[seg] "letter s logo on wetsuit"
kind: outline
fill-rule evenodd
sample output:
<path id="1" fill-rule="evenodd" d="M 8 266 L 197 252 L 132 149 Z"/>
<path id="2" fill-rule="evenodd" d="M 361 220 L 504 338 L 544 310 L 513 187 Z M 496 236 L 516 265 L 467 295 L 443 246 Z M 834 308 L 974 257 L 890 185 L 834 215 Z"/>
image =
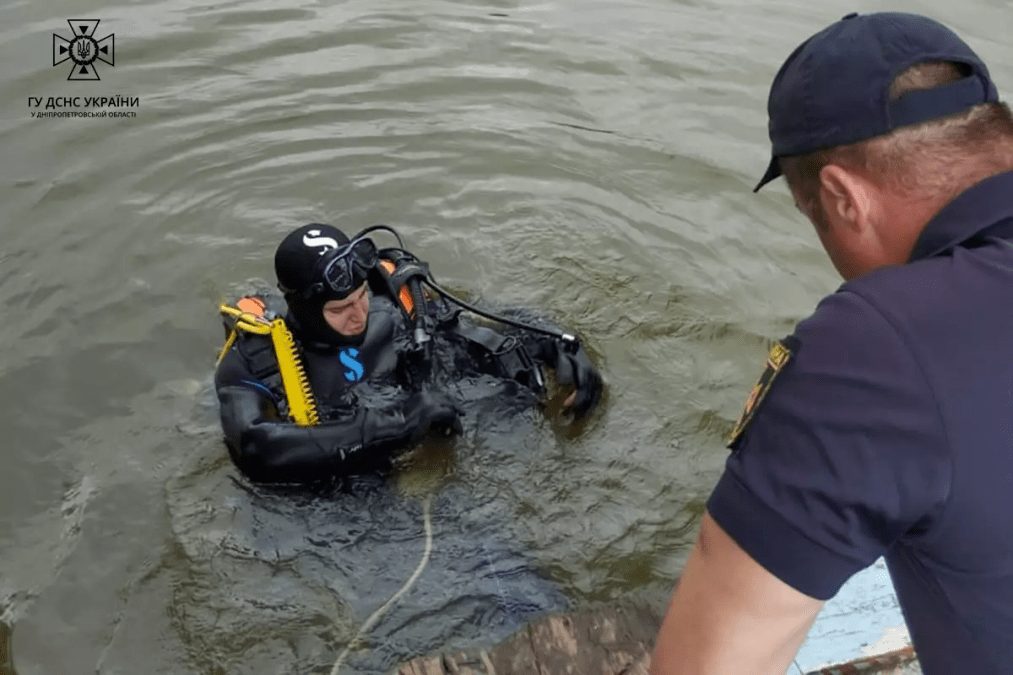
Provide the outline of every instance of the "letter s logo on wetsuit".
<path id="1" fill-rule="evenodd" d="M 330 237 L 324 237 L 318 236 L 321 234 L 320 230 L 315 229 L 307 232 L 303 239 L 303 244 L 309 248 L 314 248 L 321 247 L 318 255 L 322 255 L 330 248 L 338 249 L 339 245 L 335 239 Z"/>
<path id="2" fill-rule="evenodd" d="M 356 358 L 358 355 L 358 350 L 354 348 L 343 348 L 339 354 L 339 359 L 343 365 L 350 369 L 343 372 L 347 380 L 354 381 L 360 380 L 364 373 L 364 366 Z"/>

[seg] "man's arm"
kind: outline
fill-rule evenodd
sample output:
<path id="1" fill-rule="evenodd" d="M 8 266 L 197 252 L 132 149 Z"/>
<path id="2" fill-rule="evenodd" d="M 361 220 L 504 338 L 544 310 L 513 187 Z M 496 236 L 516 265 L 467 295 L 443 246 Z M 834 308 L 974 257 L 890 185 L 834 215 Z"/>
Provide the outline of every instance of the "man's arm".
<path id="1" fill-rule="evenodd" d="M 558 384 L 574 386 L 574 391 L 568 395 L 563 404 L 565 408 L 572 409 L 578 418 L 588 415 L 596 408 L 601 399 L 603 384 L 602 377 L 590 360 L 584 347 L 578 343 L 578 348 L 572 352 L 560 339 L 525 331 L 520 334 L 523 343 L 535 361 L 555 370 Z M 510 309 L 502 313 L 507 316 L 531 325 L 552 330 L 561 333 L 569 332 L 556 324 L 534 314 L 518 309 Z"/>
<path id="2" fill-rule="evenodd" d="M 656 642 L 650 675 L 783 675 L 801 646 L 823 603 L 796 590 L 773 575 L 755 561 L 705 512 L 697 541 L 678 584 Z"/>
<path id="3" fill-rule="evenodd" d="M 578 418 L 590 414 L 599 403 L 603 385 L 601 376 L 591 362 L 582 346 L 572 353 L 553 339 L 542 335 L 533 335 L 525 331 L 518 336 L 532 359 L 555 369 L 558 383 L 565 385 L 573 385 L 575 389 L 564 401 L 564 407 L 572 410 Z M 384 249 L 379 252 L 381 258 L 391 263 L 394 269 L 383 265 L 391 297 L 396 298 L 402 297 L 406 292 L 405 284 L 415 278 L 428 276 L 428 264 L 421 261 L 411 253 L 400 249 Z M 508 309 L 502 314 L 526 323 L 562 332 L 560 328 L 541 318 L 519 309 Z M 482 345 L 482 338 L 475 340 L 476 334 L 493 329 L 483 327 L 470 332 L 472 344 Z M 493 374 L 506 377 L 517 377 L 516 368 L 507 368 L 508 372 L 497 372 Z M 442 312 L 449 313 L 449 300 L 441 299 Z M 520 377 L 521 383 L 531 387 L 527 372 Z M 490 352 L 499 352 L 487 345 L 483 345 Z"/>
<path id="4" fill-rule="evenodd" d="M 361 408 L 352 411 L 344 420 L 305 427 L 277 419 L 273 412 L 273 405 L 254 389 L 241 386 L 219 388 L 222 427 L 234 462 L 250 479 L 260 482 L 308 483 L 339 475 L 359 474 L 388 468 L 393 455 L 405 450 L 420 438 L 430 423 L 432 405 L 413 397 L 403 408 L 396 406 L 389 409 Z"/>
<path id="5" fill-rule="evenodd" d="M 224 358 L 216 373 L 215 383 L 220 406 L 222 429 L 234 463 L 251 479 L 260 482 L 309 483 L 335 476 L 369 472 L 388 468 L 392 457 L 420 440 L 423 434 L 432 426 L 459 429 L 457 411 L 445 396 L 423 392 L 413 393 L 406 402 L 383 408 L 365 406 L 348 410 L 344 418 L 314 426 L 299 426 L 279 418 L 273 395 L 267 387 L 255 379 L 234 347 Z"/>

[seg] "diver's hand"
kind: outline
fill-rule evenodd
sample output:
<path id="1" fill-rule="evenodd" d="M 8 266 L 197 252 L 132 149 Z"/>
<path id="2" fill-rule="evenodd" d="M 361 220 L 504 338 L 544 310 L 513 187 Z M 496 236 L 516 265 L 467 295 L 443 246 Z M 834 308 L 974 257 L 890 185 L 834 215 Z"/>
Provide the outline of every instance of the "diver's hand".
<path id="1" fill-rule="evenodd" d="M 463 427 L 460 418 L 460 412 L 449 397 L 445 394 L 426 391 L 421 391 L 412 394 L 405 405 L 404 412 L 406 424 L 412 431 L 411 443 L 416 443 L 420 441 L 427 431 L 441 432 L 447 435 L 462 433 Z"/>
<path id="2" fill-rule="evenodd" d="M 571 353 L 562 345 L 556 344 L 556 375 L 558 383 L 575 385 L 576 389 L 564 402 L 564 406 L 573 409 L 576 418 L 581 418 L 593 411 L 600 399 L 602 387 L 602 378 L 589 359 L 582 346 L 575 353 Z"/>

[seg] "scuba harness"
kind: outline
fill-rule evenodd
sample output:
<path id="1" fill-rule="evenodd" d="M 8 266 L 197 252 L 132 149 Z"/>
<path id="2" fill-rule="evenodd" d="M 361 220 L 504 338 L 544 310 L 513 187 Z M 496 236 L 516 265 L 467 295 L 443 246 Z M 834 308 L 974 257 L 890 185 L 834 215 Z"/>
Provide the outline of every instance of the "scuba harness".
<path id="1" fill-rule="evenodd" d="M 574 335 L 532 325 L 480 309 L 454 296 L 436 283 L 425 263 L 403 248 L 403 241 L 393 228 L 381 224 L 368 227 L 353 237 L 354 241 L 373 231 L 384 230 L 396 237 L 399 246 L 380 250 L 376 267 L 386 284 L 390 297 L 414 324 L 410 357 L 417 364 L 429 364 L 434 320 L 468 342 L 478 345 L 494 359 L 505 376 L 539 392 L 544 389 L 544 377 L 520 339 L 512 335 L 506 335 L 487 327 L 459 321 L 459 315 L 465 309 L 487 319 L 559 340 L 567 351 L 576 353 L 581 345 Z M 298 426 L 313 426 L 320 423 L 320 415 L 297 343 L 282 316 L 268 309 L 264 301 L 257 296 L 244 296 L 233 306 L 222 303 L 218 308 L 224 319 L 227 338 L 217 360 L 218 364 L 240 338 L 240 334 L 269 337 L 269 340 L 243 341 L 244 353 L 257 381 L 246 383 L 268 392 L 277 405 L 280 413 Z M 431 315 L 431 294 L 424 284 L 460 307 L 438 318 Z M 284 391 L 284 401 L 277 400 L 276 390 Z"/>
<path id="2" fill-rule="evenodd" d="M 319 424 L 320 420 L 314 396 L 294 339 L 283 318 L 275 317 L 269 320 L 266 316 L 266 307 L 260 298 L 247 296 L 241 299 L 234 308 L 222 303 L 219 308 L 226 322 L 226 329 L 232 328 L 218 357 L 218 364 L 235 342 L 240 332 L 270 337 L 270 344 L 264 344 L 248 355 L 254 376 L 261 380 L 273 380 L 280 376 L 282 388 L 285 394 L 289 418 L 299 426 L 311 426 Z"/>

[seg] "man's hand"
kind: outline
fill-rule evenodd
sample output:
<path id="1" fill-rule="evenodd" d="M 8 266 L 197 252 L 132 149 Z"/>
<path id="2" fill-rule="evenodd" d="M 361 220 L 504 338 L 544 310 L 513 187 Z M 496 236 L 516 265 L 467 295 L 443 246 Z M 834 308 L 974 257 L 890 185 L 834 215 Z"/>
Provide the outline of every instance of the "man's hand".
<path id="1" fill-rule="evenodd" d="M 557 381 L 561 384 L 573 384 L 577 388 L 564 400 L 564 407 L 573 408 L 574 413 L 577 418 L 583 417 L 590 413 L 597 405 L 600 399 L 602 387 L 602 381 L 601 376 L 590 361 L 584 349 L 580 347 L 576 353 L 572 353 L 560 344 L 556 344 L 556 371 Z"/>
<path id="2" fill-rule="evenodd" d="M 706 512 L 697 541 L 678 584 L 658 637 L 652 662 L 651 675 L 784 675 L 804 640 L 823 604 L 787 585 L 753 560 Z"/>
<path id="3" fill-rule="evenodd" d="M 436 431 L 449 435 L 462 432 L 463 428 L 460 418 L 460 412 L 450 397 L 442 393 L 423 391 L 412 394 L 405 405 L 405 422 L 413 430 L 412 443 L 419 442 L 428 430 Z"/>

